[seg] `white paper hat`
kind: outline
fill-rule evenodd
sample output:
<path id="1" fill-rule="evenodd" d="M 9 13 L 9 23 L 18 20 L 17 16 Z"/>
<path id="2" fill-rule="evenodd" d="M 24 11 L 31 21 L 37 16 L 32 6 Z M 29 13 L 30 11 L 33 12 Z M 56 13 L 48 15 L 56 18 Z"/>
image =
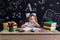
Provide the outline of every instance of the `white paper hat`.
<path id="1" fill-rule="evenodd" d="M 26 13 L 26 18 L 30 16 L 28 15 L 31 15 L 30 13 Z M 33 13 L 31 14 L 35 16 L 36 16 L 36 13 Z"/>

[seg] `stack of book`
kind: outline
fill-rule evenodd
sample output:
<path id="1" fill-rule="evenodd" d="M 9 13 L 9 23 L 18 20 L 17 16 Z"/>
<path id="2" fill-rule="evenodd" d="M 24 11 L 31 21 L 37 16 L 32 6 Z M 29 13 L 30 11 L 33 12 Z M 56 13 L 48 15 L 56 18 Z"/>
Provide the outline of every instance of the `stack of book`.
<path id="1" fill-rule="evenodd" d="M 13 30 L 17 30 L 17 23 L 15 21 L 13 24 Z"/>
<path id="2" fill-rule="evenodd" d="M 57 23 L 52 21 L 46 21 L 45 23 L 44 21 L 44 25 L 43 28 L 46 29 L 51 30 L 52 31 L 56 29 L 56 27 Z"/>
<path id="3" fill-rule="evenodd" d="M 15 22 L 7 22 L 3 23 L 3 25 L 4 29 L 8 31 L 9 29 L 9 24 L 7 23 L 13 23 L 12 28 L 14 29 L 12 30 L 17 30 L 17 23 Z"/>

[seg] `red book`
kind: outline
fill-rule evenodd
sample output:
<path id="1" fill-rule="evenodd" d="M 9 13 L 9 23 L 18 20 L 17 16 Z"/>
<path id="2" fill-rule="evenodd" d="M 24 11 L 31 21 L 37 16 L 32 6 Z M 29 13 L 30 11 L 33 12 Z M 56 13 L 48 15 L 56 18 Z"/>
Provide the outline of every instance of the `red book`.
<path id="1" fill-rule="evenodd" d="M 51 27 L 51 24 L 44 24 L 44 26 L 47 26 Z"/>

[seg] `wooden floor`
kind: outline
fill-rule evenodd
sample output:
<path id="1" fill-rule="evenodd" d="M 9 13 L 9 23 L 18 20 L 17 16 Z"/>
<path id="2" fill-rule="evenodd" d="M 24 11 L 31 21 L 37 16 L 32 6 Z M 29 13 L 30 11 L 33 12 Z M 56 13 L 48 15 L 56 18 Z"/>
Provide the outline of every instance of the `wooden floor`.
<path id="1" fill-rule="evenodd" d="M 60 40 L 60 33 L 56 32 L 58 33 L 51 33 L 53 32 L 47 33 L 41 33 L 43 32 L 39 33 L 34 33 L 30 32 L 26 33 L 27 32 L 20 33 L 22 32 L 1 32 L 0 35 L 0 40 Z"/>

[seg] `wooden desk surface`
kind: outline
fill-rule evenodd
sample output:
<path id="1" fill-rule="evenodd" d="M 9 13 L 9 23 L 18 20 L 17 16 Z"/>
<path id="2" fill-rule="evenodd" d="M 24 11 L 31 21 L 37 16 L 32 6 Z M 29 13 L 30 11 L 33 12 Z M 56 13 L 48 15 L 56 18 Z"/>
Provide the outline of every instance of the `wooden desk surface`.
<path id="1" fill-rule="evenodd" d="M 33 35 L 31 34 L 36 35 L 60 35 L 60 32 L 0 32 L 0 35 L 6 35 L 4 34 L 8 35 L 10 34 L 17 35 Z"/>
<path id="2" fill-rule="evenodd" d="M 34 32 L 0 32 L 0 40 L 60 40 L 60 32 L 52 33 L 53 32 L 46 33 L 48 32 L 42 32 L 38 33 Z"/>

